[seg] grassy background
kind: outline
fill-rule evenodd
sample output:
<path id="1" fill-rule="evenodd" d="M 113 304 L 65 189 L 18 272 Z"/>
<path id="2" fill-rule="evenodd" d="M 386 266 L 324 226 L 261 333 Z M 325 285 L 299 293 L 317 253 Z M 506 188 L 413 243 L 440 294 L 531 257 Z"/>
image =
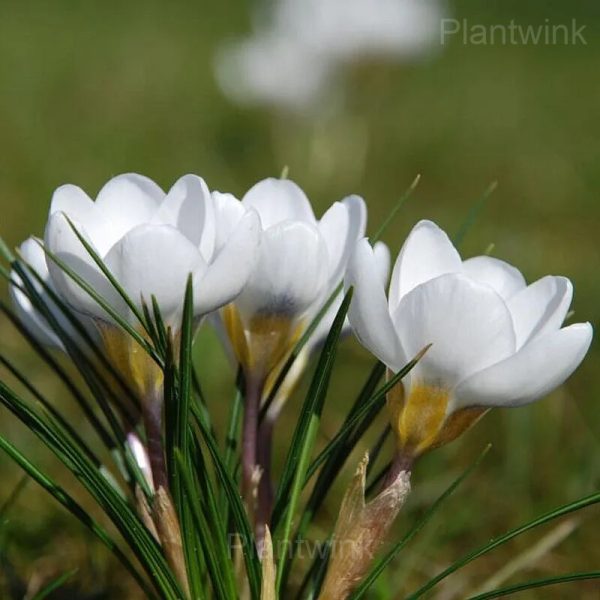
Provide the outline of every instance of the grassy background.
<path id="1" fill-rule="evenodd" d="M 186 171 L 203 175 L 211 187 L 241 193 L 258 179 L 280 172 L 285 164 L 321 212 L 329 203 L 351 192 L 362 193 L 369 205 L 372 232 L 416 174 L 422 173 L 422 185 L 385 236 L 394 253 L 417 218 L 429 217 L 455 233 L 472 204 L 492 180 L 500 186 L 462 248 L 465 255 L 479 254 L 493 241 L 496 255 L 519 265 L 530 281 L 549 273 L 566 274 L 574 281 L 576 318 L 597 324 L 600 316 L 600 241 L 600 110 L 600 5 L 595 1 L 458 0 L 452 7 L 455 16 L 476 23 L 570 23 L 573 18 L 586 27 L 587 46 L 471 46 L 453 40 L 437 58 L 409 66 L 376 63 L 358 64 L 347 74 L 343 111 L 332 117 L 309 120 L 259 109 L 238 109 L 222 97 L 213 80 L 211 61 L 218 42 L 249 30 L 249 2 L 91 2 L 8 0 L 0 4 L 0 231 L 11 247 L 32 233 L 42 234 L 52 189 L 70 181 L 94 194 L 111 175 L 126 171 L 141 171 L 166 187 Z M 566 386 L 541 403 L 515 411 L 496 411 L 458 442 L 423 459 L 415 474 L 415 491 L 399 526 L 401 531 L 490 440 L 494 446 L 483 467 L 381 581 L 380 597 L 400 597 L 465 551 L 543 511 L 600 488 L 600 347 L 596 341 L 587 360 Z M 103 550 L 31 483 L 2 523 L 2 566 L 25 580 L 79 567 L 69 598 L 134 598 L 134 592 Z M 514 580 L 599 567 L 598 510 L 576 516 L 575 531 L 566 541 Z M 350 340 L 343 345 L 323 434 L 332 434 L 372 360 Z M 530 535 L 473 564 L 445 588 L 444 598 L 461 597 L 460 589 L 473 589 L 520 552 L 532 546 L 546 531 Z M 212 333 L 206 330 L 197 344 L 198 360 L 214 404 L 226 405 L 232 378 Z M 18 358 L 33 380 L 68 408 L 61 389 L 29 353 L 5 321 L 0 321 L 1 351 Z M 0 429 L 46 468 L 58 473 L 54 461 L 1 409 Z M 598 598 L 598 587 L 583 585 L 523 595 L 532 598 Z M 0 504 L 10 494 L 21 474 L 0 456 Z M 281 420 L 278 443 L 289 439 L 297 399 Z M 333 495 L 321 519 L 326 524 L 336 513 L 340 498 Z"/>

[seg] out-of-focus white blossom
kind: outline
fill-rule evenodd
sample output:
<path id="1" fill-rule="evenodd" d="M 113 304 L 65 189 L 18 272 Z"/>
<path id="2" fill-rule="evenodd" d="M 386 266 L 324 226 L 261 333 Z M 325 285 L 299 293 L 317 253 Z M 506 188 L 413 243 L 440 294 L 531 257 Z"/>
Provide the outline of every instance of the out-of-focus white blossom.
<path id="1" fill-rule="evenodd" d="M 443 3 L 438 0 L 278 0 L 272 4 L 271 13 L 256 15 L 255 33 L 250 37 L 224 47 L 217 57 L 216 66 L 217 77 L 225 93 L 235 101 L 246 104 L 269 104 L 300 110 L 308 108 L 320 101 L 345 65 L 361 58 L 388 58 L 396 60 L 409 59 L 431 51 L 439 38 L 440 22 L 444 14 Z"/>

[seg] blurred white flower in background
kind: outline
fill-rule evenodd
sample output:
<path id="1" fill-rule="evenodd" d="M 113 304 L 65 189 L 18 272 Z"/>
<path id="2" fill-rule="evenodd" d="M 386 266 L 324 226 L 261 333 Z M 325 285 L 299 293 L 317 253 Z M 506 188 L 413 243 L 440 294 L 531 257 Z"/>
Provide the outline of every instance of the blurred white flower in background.
<path id="1" fill-rule="evenodd" d="M 244 104 L 267 104 L 299 111 L 307 110 L 317 105 L 330 90 L 343 67 L 361 58 L 386 58 L 394 60 L 410 60 L 435 50 L 438 38 L 440 21 L 445 13 L 443 1 L 439 0 L 277 0 L 272 6 L 269 14 L 255 15 L 255 30 L 253 36 L 226 46 L 217 54 L 216 67 L 217 78 L 223 90 L 232 100 Z"/>

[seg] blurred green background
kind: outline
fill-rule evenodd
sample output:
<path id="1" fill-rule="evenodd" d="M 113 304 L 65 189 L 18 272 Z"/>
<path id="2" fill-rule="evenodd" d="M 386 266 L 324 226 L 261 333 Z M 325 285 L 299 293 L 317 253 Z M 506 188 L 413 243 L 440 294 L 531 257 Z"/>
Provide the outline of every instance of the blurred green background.
<path id="1" fill-rule="evenodd" d="M 585 27 L 586 46 L 472 46 L 453 39 L 437 56 L 408 65 L 380 61 L 357 64 L 347 74 L 342 111 L 314 119 L 263 109 L 241 109 L 230 104 L 217 88 L 212 71 L 213 54 L 220 41 L 249 32 L 251 3 L 229 0 L 219 2 L 7 1 L 0 2 L 0 217 L 2 237 L 13 247 L 32 233 L 42 235 L 51 193 L 60 183 L 76 183 L 93 195 L 110 176 L 127 171 L 144 173 L 166 187 L 187 171 L 203 175 L 210 187 L 241 194 L 258 179 L 280 173 L 284 165 L 313 201 L 318 214 L 333 201 L 353 192 L 364 196 L 369 206 L 370 232 L 374 231 L 415 175 L 422 174 L 421 185 L 384 237 L 395 254 L 415 220 L 431 217 L 451 233 L 457 231 L 470 208 L 493 180 L 500 184 L 462 246 L 465 256 L 481 253 L 494 242 L 494 254 L 518 265 L 530 281 L 549 273 L 569 275 L 575 285 L 574 318 L 599 324 L 600 308 L 600 4 L 596 1 L 463 0 L 449 5 L 454 17 L 476 23 L 571 23 L 572 18 Z M 424 458 L 415 472 L 413 496 L 397 527 L 399 534 L 490 441 L 494 445 L 483 466 L 385 575 L 377 592 L 380 597 L 399 598 L 466 551 L 544 511 L 600 488 L 600 345 L 595 341 L 589 356 L 568 384 L 541 403 L 515 411 L 494 411 L 461 440 Z M 27 582 L 78 567 L 73 586 L 59 598 L 135 598 L 135 590 L 109 556 L 44 493 L 30 483 L 0 524 L 0 572 Z M 573 517 L 571 535 L 509 581 L 572 571 L 592 570 L 600 566 L 599 511 L 593 509 Z M 322 436 L 333 435 L 346 407 L 370 369 L 372 359 L 351 339 L 343 343 Z M 440 598 L 459 598 L 554 529 L 533 532 L 471 565 L 444 587 Z M 204 330 L 197 345 L 198 362 L 219 420 L 231 392 L 232 375 L 212 332 Z M 62 390 L 4 320 L 0 320 L 2 352 L 17 358 L 33 381 L 57 398 L 57 404 L 71 410 Z M 0 408 L 0 430 L 43 466 L 71 485 L 49 455 Z M 588 584 L 522 595 L 531 598 L 599 598 L 598 586 Z M 6 457 L 0 457 L 0 506 L 22 476 Z M 298 399 L 291 403 L 278 428 L 278 445 L 288 441 Z M 325 524 L 334 518 L 341 498 L 333 494 L 321 518 Z M 359 457 L 358 452 L 348 463 L 347 479 Z"/>

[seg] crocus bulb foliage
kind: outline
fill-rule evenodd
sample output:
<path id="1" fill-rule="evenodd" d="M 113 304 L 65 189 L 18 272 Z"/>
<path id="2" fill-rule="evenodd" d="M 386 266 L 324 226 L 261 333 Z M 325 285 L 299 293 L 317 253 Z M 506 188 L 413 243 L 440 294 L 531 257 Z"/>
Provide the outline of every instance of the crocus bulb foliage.
<path id="1" fill-rule="evenodd" d="M 341 281 L 350 254 L 357 240 L 364 236 L 366 212 L 363 200 L 357 196 L 351 196 L 333 204 L 318 221 L 315 217 L 311 205 L 303 191 L 291 180 L 270 178 L 259 182 L 247 192 L 240 202 L 230 194 L 214 194 L 218 224 L 217 242 L 242 220 L 249 211 L 255 211 L 259 214 L 262 227 L 259 256 L 245 287 L 236 300 L 221 312 L 227 334 L 237 359 L 251 377 L 263 381 L 286 355 L 306 327 Z"/>
<path id="2" fill-rule="evenodd" d="M 68 305 L 92 320 L 97 328 L 110 358 L 141 393 L 149 386 L 150 360 L 130 336 L 122 334 L 107 311 L 70 276 L 63 266 L 68 267 L 95 290 L 117 314 L 141 331 L 141 326 L 135 314 L 99 267 L 76 233 L 86 240 L 140 312 L 144 304 L 151 307 L 154 296 L 165 324 L 176 337 L 180 324 L 187 280 L 192 275 L 194 298 L 194 316 L 197 323 L 206 314 L 229 302 L 239 294 L 254 266 L 259 246 L 259 217 L 254 211 L 248 210 L 217 247 L 214 203 L 206 185 L 200 177 L 187 175 L 178 180 L 166 195 L 151 179 L 135 174 L 126 174 L 114 178 L 105 184 L 94 201 L 80 188 L 73 185 L 62 185 L 53 195 L 45 236 L 46 261 L 51 284 Z"/>
<path id="3" fill-rule="evenodd" d="M 446 234 L 431 221 L 421 221 L 414 227 L 397 258 L 392 274 L 388 297 L 376 276 L 374 253 L 366 239 L 359 241 L 350 261 L 345 286 L 354 286 L 354 293 L 349 315 L 357 338 L 393 372 L 398 372 L 412 357 L 429 344 L 430 348 L 414 368 L 388 396 L 388 404 L 401 455 L 415 457 L 427 450 L 455 439 L 490 407 L 514 407 L 534 402 L 562 384 L 580 364 L 592 341 L 592 327 L 588 322 L 562 327 L 574 294 L 570 281 L 564 277 L 546 276 L 528 286 L 517 268 L 495 258 L 480 256 L 463 261 Z"/>

